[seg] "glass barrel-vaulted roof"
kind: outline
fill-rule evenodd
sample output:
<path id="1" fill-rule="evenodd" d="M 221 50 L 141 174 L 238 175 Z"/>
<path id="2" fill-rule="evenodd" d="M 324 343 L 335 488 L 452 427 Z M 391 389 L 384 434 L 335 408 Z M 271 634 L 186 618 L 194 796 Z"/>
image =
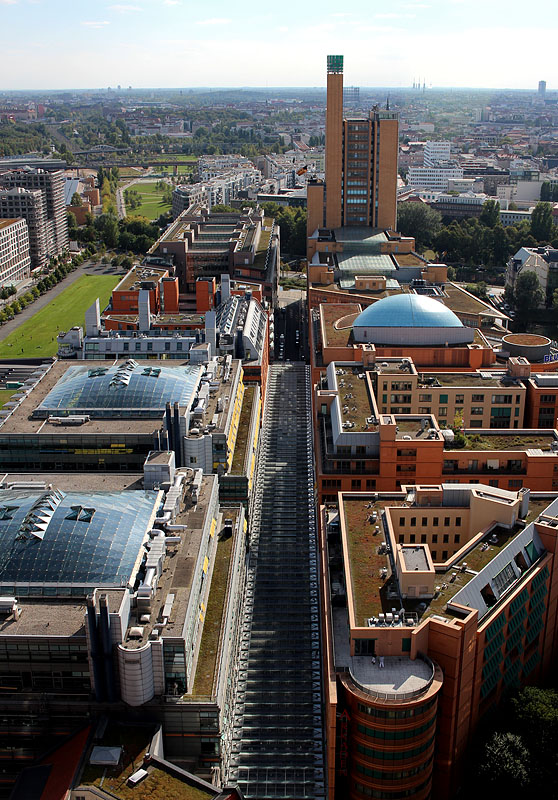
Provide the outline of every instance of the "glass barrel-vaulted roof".
<path id="1" fill-rule="evenodd" d="M 84 594 L 92 587 L 124 587 L 133 579 L 143 553 L 142 545 L 150 528 L 158 506 L 158 491 L 138 491 L 85 493 L 50 490 L 41 492 L 33 491 L 6 490 L 0 492 L 0 588 L 5 593 L 58 596 Z M 25 592 L 21 584 L 34 587 Z"/>
<path id="2" fill-rule="evenodd" d="M 73 415 L 88 414 L 94 417 L 105 416 L 132 416 L 140 411 L 142 416 L 159 416 L 164 411 L 166 402 L 177 402 L 183 406 L 189 405 L 197 385 L 201 367 L 187 366 L 168 367 L 143 364 L 130 360 L 117 365 L 88 367 L 83 365 L 70 367 L 36 409 L 33 416 L 42 417 L 50 415 Z"/>

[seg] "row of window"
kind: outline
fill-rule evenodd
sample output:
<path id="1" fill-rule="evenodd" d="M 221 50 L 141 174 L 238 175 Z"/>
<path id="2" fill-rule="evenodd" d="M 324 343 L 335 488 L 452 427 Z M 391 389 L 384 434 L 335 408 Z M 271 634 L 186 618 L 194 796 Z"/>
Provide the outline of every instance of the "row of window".
<path id="1" fill-rule="evenodd" d="M 388 710 L 366 705 L 358 702 L 358 711 L 367 715 L 380 719 L 404 719 L 412 717 L 421 716 L 427 712 L 436 703 L 437 699 L 436 696 L 420 706 L 410 708 L 394 710 Z M 367 735 L 374 737 L 374 730 L 366 728 L 363 732 Z"/>
<path id="2" fill-rule="evenodd" d="M 356 771 L 367 776 L 382 780 L 400 780 L 408 778 L 420 773 L 429 768 L 433 759 L 432 755 L 427 761 L 422 764 L 407 770 L 389 771 L 379 770 L 367 767 L 358 763 L 356 765 Z"/>
<path id="3" fill-rule="evenodd" d="M 461 516 L 457 516 L 452 521 L 451 517 L 446 516 L 444 519 L 444 527 L 454 526 L 457 527 L 461 527 L 462 520 Z M 433 517 L 431 521 L 426 517 L 421 517 L 421 523 L 422 527 L 431 526 L 436 528 L 439 524 L 439 517 Z M 407 523 L 407 518 L 403 517 L 399 517 L 399 527 L 406 527 Z M 411 527 L 416 527 L 417 523 L 417 517 L 412 516 L 410 519 L 409 523 Z"/>
<path id="4" fill-rule="evenodd" d="M 428 722 L 415 728 L 409 730 L 394 728 L 390 730 L 376 729 L 369 728 L 361 724 L 357 725 L 357 731 L 372 739 L 388 741 L 398 741 L 415 738 L 435 726 L 436 720 L 435 716 Z M 403 751 L 403 757 L 410 757 L 410 751 Z M 399 758 L 391 754 L 385 758 Z M 365 754 L 371 754 L 374 752 L 379 752 L 383 753 L 383 751 L 370 751 Z M 379 758 L 384 757 L 380 754 Z"/>
<path id="5" fill-rule="evenodd" d="M 375 798 L 377 800 L 402 800 L 405 798 L 414 796 L 427 786 L 430 782 L 430 778 L 419 785 L 408 789 L 395 792 L 388 792 L 372 788 L 364 785 L 356 781 L 354 783 L 354 788 L 359 792 L 367 797 Z"/>
<path id="6" fill-rule="evenodd" d="M 404 760 L 410 760 L 428 750 L 434 742 L 434 735 L 427 742 L 419 746 L 409 750 L 379 750 L 366 747 L 357 743 L 357 752 L 361 754 L 381 761 Z"/>
<path id="7" fill-rule="evenodd" d="M 400 544 L 406 544 L 404 543 L 415 544 L 416 542 L 416 538 L 415 534 L 411 534 L 406 537 L 405 534 L 399 534 L 398 540 Z M 450 544 L 450 539 L 449 534 L 444 534 L 442 544 Z M 453 539 L 453 544 L 460 544 L 460 534 L 454 534 Z M 438 544 L 438 534 L 433 534 L 431 538 L 431 544 Z M 428 542 L 427 534 L 421 534 L 420 543 L 424 544 Z M 408 542 L 406 541 L 408 537 Z"/>

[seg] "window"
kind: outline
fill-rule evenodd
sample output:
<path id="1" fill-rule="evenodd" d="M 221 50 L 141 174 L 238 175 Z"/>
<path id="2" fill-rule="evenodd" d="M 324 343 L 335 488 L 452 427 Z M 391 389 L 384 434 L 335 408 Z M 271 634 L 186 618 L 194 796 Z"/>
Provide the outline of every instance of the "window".
<path id="1" fill-rule="evenodd" d="M 431 412 L 431 407 L 429 406 L 419 406 L 418 411 L 419 414 L 430 414 Z"/>
<path id="2" fill-rule="evenodd" d="M 400 544 L 404 544 L 405 539 L 404 534 L 399 534 L 398 541 Z"/>
<path id="3" fill-rule="evenodd" d="M 425 534 L 421 534 L 421 543 L 423 543 L 423 544 L 427 543 L 427 535 Z"/>
<path id="4" fill-rule="evenodd" d="M 428 521 L 426 517 L 422 517 L 422 526 L 425 527 L 427 526 L 428 522 Z"/>
<path id="5" fill-rule="evenodd" d="M 432 400 L 432 395 L 430 394 L 420 394 L 419 397 L 419 402 L 431 402 Z"/>
<path id="6" fill-rule="evenodd" d="M 439 519 L 438 517 L 434 517 L 433 520 L 433 526 L 436 527 L 437 527 L 439 523 Z"/>
<path id="7" fill-rule="evenodd" d="M 448 552 L 447 550 L 443 550 L 442 553 L 442 561 L 446 561 L 448 557 Z"/>
<path id="8" fill-rule="evenodd" d="M 442 417 L 446 417 L 447 415 L 447 407 L 440 407 L 439 409 L 438 416 Z"/>
<path id="9" fill-rule="evenodd" d="M 447 404 L 448 402 L 448 394 L 440 394 L 439 399 L 439 403 L 443 405 Z"/>
<path id="10" fill-rule="evenodd" d="M 450 525 L 450 519 L 449 517 L 445 517 L 444 520 L 444 526 L 446 527 Z"/>
<path id="11" fill-rule="evenodd" d="M 455 534 L 454 537 L 454 544 L 459 544 L 460 542 L 460 534 Z"/>
<path id="12" fill-rule="evenodd" d="M 410 538 L 409 536 L 410 542 L 412 544 L 414 544 L 416 540 L 416 538 L 415 534 L 410 534 Z"/>
<path id="13" fill-rule="evenodd" d="M 455 397 L 455 403 L 458 405 L 462 405 L 464 402 L 464 395 L 462 394 L 457 394 Z"/>
<path id="14" fill-rule="evenodd" d="M 474 406 L 472 407 L 471 408 L 471 415 L 482 415 L 484 412 L 484 408 L 481 406 Z"/>
<path id="15" fill-rule="evenodd" d="M 400 517 L 399 522 L 400 527 L 404 527 L 405 525 L 405 519 L 404 517 Z"/>
<path id="16" fill-rule="evenodd" d="M 456 517 L 455 521 L 455 525 L 456 527 L 460 527 L 461 526 L 462 518 L 460 517 Z"/>
<path id="17" fill-rule="evenodd" d="M 410 523 L 412 527 L 415 527 L 416 525 L 416 517 L 411 517 L 411 519 Z"/>
<path id="18" fill-rule="evenodd" d="M 483 403 L 484 401 L 484 394 L 473 394 L 471 398 L 472 403 L 473 402 L 479 402 Z"/>
<path id="19" fill-rule="evenodd" d="M 449 534 L 444 534 L 443 537 L 443 543 L 445 544 L 449 543 Z"/>
<path id="20" fill-rule="evenodd" d="M 492 397 L 492 404 L 512 404 L 512 394 L 493 394 Z"/>
<path id="21" fill-rule="evenodd" d="M 361 487 L 361 481 L 358 479 L 353 479 L 351 482 L 351 488 L 354 490 L 360 491 Z"/>
<path id="22" fill-rule="evenodd" d="M 435 550 L 431 550 L 431 556 L 434 561 L 436 561 L 437 557 L 437 551 Z"/>
<path id="23" fill-rule="evenodd" d="M 437 544 L 438 540 L 438 536 L 437 534 L 433 534 L 432 537 L 432 542 L 433 544 Z"/>
<path id="24" fill-rule="evenodd" d="M 366 489 L 368 490 L 372 490 L 376 488 L 376 480 L 374 479 L 367 479 L 366 482 Z"/>
<path id="25" fill-rule="evenodd" d="M 517 489 L 522 488 L 523 482 L 521 479 L 509 479 L 508 484 L 510 489 Z"/>

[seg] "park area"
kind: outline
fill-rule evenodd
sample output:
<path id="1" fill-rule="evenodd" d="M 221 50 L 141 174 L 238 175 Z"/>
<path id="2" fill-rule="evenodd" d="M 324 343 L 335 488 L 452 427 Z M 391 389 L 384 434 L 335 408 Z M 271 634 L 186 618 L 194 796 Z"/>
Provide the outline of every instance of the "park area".
<path id="1" fill-rule="evenodd" d="M 60 330 L 67 330 L 75 325 L 84 325 L 85 312 L 95 300 L 99 296 L 101 310 L 107 305 L 112 290 L 119 280 L 120 276 L 106 275 L 84 275 L 72 284 L 54 300 L 23 323 L 19 327 L 0 342 L 0 358 L 31 357 L 53 357 L 57 351 L 57 335 Z"/>
<path id="2" fill-rule="evenodd" d="M 145 182 L 143 183 L 137 183 L 130 187 L 131 190 L 138 193 L 141 197 L 141 205 L 134 209 L 126 208 L 126 213 L 127 217 L 142 216 L 150 220 L 155 220 L 162 214 L 170 210 L 171 204 L 165 201 L 163 197 L 165 189 L 160 187 L 160 182 Z"/>

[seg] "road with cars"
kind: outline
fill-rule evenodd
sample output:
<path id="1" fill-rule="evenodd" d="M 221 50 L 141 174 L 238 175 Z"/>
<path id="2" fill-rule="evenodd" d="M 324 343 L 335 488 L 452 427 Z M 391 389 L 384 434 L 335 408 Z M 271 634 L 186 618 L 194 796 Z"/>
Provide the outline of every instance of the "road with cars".
<path id="1" fill-rule="evenodd" d="M 307 336 L 306 308 L 302 301 L 294 301 L 275 310 L 274 325 L 274 360 L 278 362 L 308 361 Z"/>

